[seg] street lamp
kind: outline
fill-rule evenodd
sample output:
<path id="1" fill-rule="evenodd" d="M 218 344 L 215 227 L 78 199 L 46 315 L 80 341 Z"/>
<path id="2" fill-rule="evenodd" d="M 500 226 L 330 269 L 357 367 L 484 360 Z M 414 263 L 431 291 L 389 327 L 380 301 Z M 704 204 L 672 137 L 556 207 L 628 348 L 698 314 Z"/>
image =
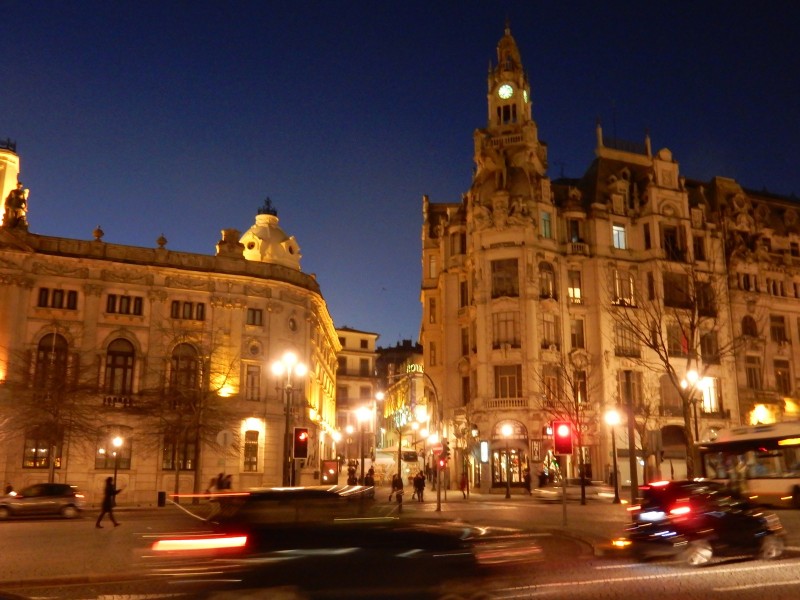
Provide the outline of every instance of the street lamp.
<path id="1" fill-rule="evenodd" d="M 360 427 L 360 478 L 359 483 L 363 485 L 364 481 L 364 467 L 365 457 L 364 438 L 366 422 L 370 419 L 372 411 L 367 406 L 362 406 L 356 410 L 356 417 Z"/>
<path id="2" fill-rule="evenodd" d="M 272 372 L 277 378 L 285 374 L 286 378 L 283 387 L 285 410 L 284 460 L 283 473 L 283 485 L 287 487 L 294 484 L 294 461 L 292 445 L 292 433 L 291 429 L 292 419 L 292 395 L 293 391 L 292 382 L 292 376 L 303 377 L 307 372 L 307 367 L 302 363 L 298 362 L 297 356 L 291 352 L 286 352 L 279 361 L 275 361 L 272 365 Z"/>
<path id="3" fill-rule="evenodd" d="M 605 421 L 611 427 L 612 450 L 613 457 L 612 462 L 614 486 L 614 498 L 613 503 L 618 504 L 620 503 L 618 474 L 617 455 L 615 433 L 615 426 L 620 424 L 621 419 L 617 410 L 613 409 L 606 412 L 605 417 Z"/>
<path id="4" fill-rule="evenodd" d="M 501 427 L 501 432 L 506 441 L 506 497 L 507 499 L 511 498 L 510 487 L 510 438 L 513 432 L 513 427 L 507 423 Z"/>
<path id="5" fill-rule="evenodd" d="M 119 460 L 120 449 L 123 444 L 123 439 L 118 436 L 112 439 L 112 444 L 116 450 L 113 451 L 114 459 L 114 472 L 113 481 L 114 489 L 116 489 Z"/>

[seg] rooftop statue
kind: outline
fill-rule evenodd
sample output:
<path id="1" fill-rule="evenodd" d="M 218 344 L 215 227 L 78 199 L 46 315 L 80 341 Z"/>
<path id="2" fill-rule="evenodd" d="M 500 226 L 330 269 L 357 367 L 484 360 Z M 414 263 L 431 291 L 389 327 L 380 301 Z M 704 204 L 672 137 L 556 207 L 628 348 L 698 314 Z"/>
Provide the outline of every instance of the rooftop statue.
<path id="1" fill-rule="evenodd" d="M 26 218 L 27 210 L 27 199 L 30 191 L 24 188 L 22 182 L 18 182 L 16 189 L 12 190 L 7 197 L 5 201 L 5 211 L 3 219 L 3 227 L 12 228 L 22 228 L 27 229 L 28 223 Z"/>

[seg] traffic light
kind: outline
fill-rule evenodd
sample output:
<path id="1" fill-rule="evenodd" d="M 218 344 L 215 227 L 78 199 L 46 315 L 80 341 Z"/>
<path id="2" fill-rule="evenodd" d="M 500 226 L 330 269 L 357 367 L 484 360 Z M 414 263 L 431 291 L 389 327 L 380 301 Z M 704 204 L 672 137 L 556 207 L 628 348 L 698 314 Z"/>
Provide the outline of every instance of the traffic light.
<path id="1" fill-rule="evenodd" d="M 307 459 L 308 455 L 309 432 L 307 428 L 294 427 L 293 448 L 293 458 Z"/>
<path id="2" fill-rule="evenodd" d="M 442 451 L 442 456 L 445 460 L 446 461 L 450 459 L 451 454 L 448 440 L 443 440 L 442 445 L 443 446 Z"/>
<path id="3" fill-rule="evenodd" d="M 444 470 L 446 466 L 447 462 L 447 460 L 443 457 L 438 459 L 438 466 L 439 470 Z"/>
<path id="4" fill-rule="evenodd" d="M 572 424 L 568 421 L 553 421 L 552 425 L 555 455 L 571 455 L 573 451 L 572 436 Z"/>

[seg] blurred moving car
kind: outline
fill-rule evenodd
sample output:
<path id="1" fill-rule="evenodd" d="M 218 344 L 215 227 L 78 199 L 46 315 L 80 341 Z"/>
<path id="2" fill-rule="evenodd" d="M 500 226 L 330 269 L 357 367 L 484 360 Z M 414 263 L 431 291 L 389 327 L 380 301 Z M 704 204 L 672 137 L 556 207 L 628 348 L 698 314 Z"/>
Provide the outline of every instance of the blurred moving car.
<path id="1" fill-rule="evenodd" d="M 14 517 L 30 517 L 35 516 L 58 515 L 68 518 L 77 518 L 85 507 L 85 497 L 75 486 L 62 483 L 37 483 L 24 488 L 15 494 L 0 497 L 0 519 L 6 519 Z"/>
<path id="2" fill-rule="evenodd" d="M 594 501 L 613 502 L 615 492 L 613 487 L 597 481 L 592 481 L 588 480 L 584 480 L 586 499 L 588 501 Z M 547 486 L 534 488 L 531 492 L 534 499 L 546 502 L 561 502 L 563 495 L 563 482 L 557 482 Z M 580 501 L 581 497 L 581 478 L 568 478 L 566 481 L 566 497 L 567 501 Z"/>
<path id="3" fill-rule="evenodd" d="M 214 499 L 219 508 L 209 520 L 212 531 L 206 535 L 174 536 L 157 540 L 152 546 L 154 571 L 162 578 L 173 574 L 174 589 L 186 592 L 196 586 L 208 591 L 236 593 L 276 588 L 295 590 L 302 598 L 440 598 L 444 590 L 474 582 L 488 572 L 500 572 L 506 567 L 541 559 L 541 550 L 533 537 L 518 530 L 477 527 L 462 522 L 412 521 L 393 517 L 393 505 L 368 499 L 369 488 L 361 486 L 255 489 L 249 493 L 221 495 Z"/>
<path id="4" fill-rule="evenodd" d="M 665 556 L 676 557 L 692 566 L 707 565 L 714 557 L 750 555 L 765 559 L 777 558 L 783 553 L 785 532 L 777 515 L 767 512 L 732 493 L 725 485 L 713 481 L 697 479 L 691 480 L 655 482 L 640 488 L 642 501 L 639 506 L 632 507 L 633 522 L 624 538 L 616 541 L 615 546 L 630 548 L 637 557 L 644 559 Z"/>

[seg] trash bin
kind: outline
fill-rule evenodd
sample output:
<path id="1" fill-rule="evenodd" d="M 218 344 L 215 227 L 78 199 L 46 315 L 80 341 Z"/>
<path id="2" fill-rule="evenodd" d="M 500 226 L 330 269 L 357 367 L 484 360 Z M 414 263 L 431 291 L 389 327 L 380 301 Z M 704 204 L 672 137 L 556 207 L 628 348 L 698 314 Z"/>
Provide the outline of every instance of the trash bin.
<path id="1" fill-rule="evenodd" d="M 164 491 L 158 491 L 157 502 L 158 507 L 164 507 L 166 503 L 166 492 Z"/>

